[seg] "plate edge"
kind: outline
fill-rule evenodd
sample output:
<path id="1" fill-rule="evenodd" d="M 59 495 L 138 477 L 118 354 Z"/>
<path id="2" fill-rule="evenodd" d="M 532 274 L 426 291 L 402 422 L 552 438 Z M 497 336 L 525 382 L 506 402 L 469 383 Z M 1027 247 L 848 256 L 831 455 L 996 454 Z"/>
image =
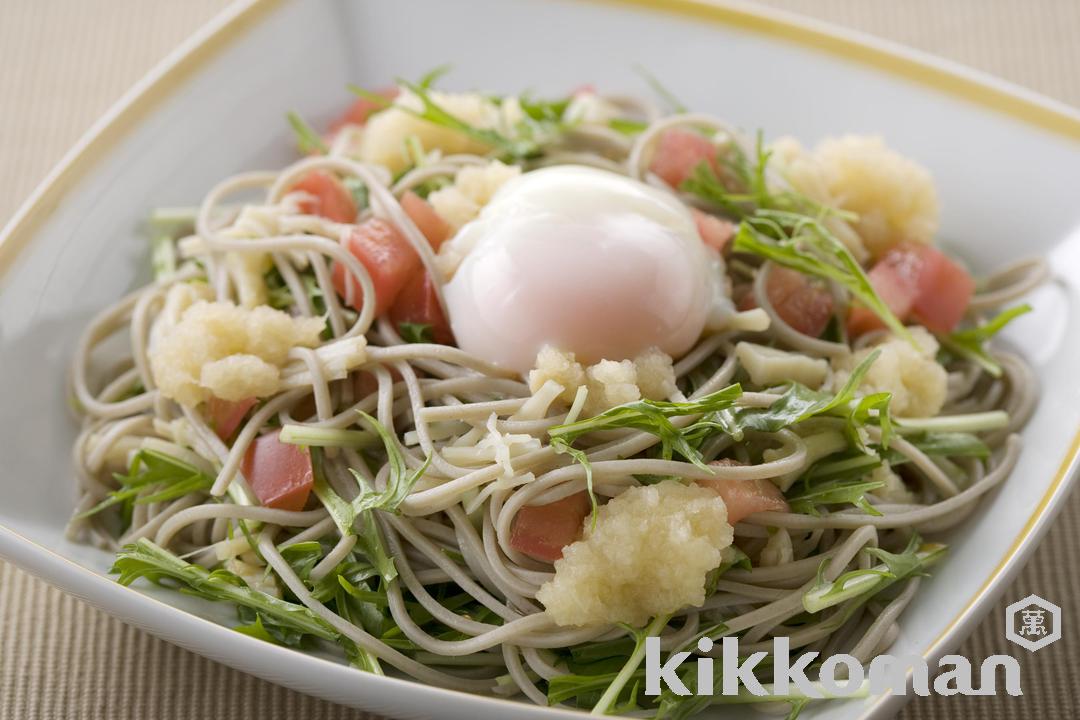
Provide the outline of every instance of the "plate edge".
<path id="1" fill-rule="evenodd" d="M 781 9 L 738 0 L 578 0 L 590 3 L 639 8 L 657 13 L 689 17 L 744 30 L 830 55 L 940 92 L 950 97 L 962 99 L 983 108 L 1054 134 L 1080 142 L 1080 109 L 1000 77 L 943 57 L 865 32 Z"/>
<path id="2" fill-rule="evenodd" d="M 792 13 L 730 0 L 583 0 L 590 3 L 642 8 L 656 12 L 699 18 L 769 36 L 856 63 L 958 97 L 1024 123 L 1073 140 L 1080 140 L 1080 113 L 1076 109 L 996 77 L 909 47 Z M 283 0 L 238 0 L 217 15 L 168 55 L 106 111 L 49 172 L 0 232 L 0 281 L 69 190 L 150 112 L 198 69 L 267 16 Z M 1030 556 L 1060 509 L 1080 467 L 1080 434 L 1078 430 L 1050 486 L 1005 555 L 965 606 L 922 655 L 936 657 L 971 631 L 974 620 L 985 614 L 991 601 L 1004 590 L 1004 583 L 1019 571 L 1021 562 Z M 870 706 L 861 717 L 868 718 L 893 709 L 910 697 L 885 696 Z M 67 559 L 0 524 L 16 540 L 69 563 Z M 100 581 L 106 579 L 75 563 L 70 564 Z"/>
<path id="3" fill-rule="evenodd" d="M 111 105 L 58 161 L 0 230 L 0 281 L 2 281 L 21 252 L 75 184 L 94 167 L 155 108 L 167 99 L 203 66 L 264 19 L 270 10 L 280 5 L 283 0 L 235 0 L 176 47 Z"/>

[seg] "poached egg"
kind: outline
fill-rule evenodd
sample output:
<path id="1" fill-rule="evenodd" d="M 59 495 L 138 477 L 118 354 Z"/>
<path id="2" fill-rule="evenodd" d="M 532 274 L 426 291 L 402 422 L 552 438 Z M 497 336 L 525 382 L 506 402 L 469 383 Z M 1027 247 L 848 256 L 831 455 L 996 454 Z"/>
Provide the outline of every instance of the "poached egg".
<path id="1" fill-rule="evenodd" d="M 532 368 L 538 352 L 547 344 L 574 355 L 579 362 L 591 364 L 603 359 L 629 359 L 653 346 L 676 358 L 690 349 L 703 332 L 716 294 L 718 254 L 703 244 L 689 209 L 670 193 L 614 173 L 589 167 L 565 165 L 531 171 L 503 185 L 474 221 L 465 225 L 451 243 L 464 257 L 444 291 L 453 331 L 460 348 L 494 364 L 524 373 Z"/>

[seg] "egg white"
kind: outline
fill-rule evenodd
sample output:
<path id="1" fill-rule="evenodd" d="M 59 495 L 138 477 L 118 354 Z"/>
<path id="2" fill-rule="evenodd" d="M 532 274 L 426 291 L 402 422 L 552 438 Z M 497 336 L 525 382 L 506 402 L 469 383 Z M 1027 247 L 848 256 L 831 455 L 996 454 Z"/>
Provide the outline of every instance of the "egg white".
<path id="1" fill-rule="evenodd" d="M 531 368 L 539 350 L 547 344 L 575 354 L 579 362 L 629 358 L 653 346 L 677 358 L 700 338 L 716 294 L 716 254 L 702 243 L 690 211 L 671 193 L 607 171 L 581 166 L 557 166 L 527 173 L 503 186 L 475 220 L 463 227 L 453 243 L 469 250 L 444 290 L 454 333 L 460 348 L 501 366 L 523 372 Z"/>

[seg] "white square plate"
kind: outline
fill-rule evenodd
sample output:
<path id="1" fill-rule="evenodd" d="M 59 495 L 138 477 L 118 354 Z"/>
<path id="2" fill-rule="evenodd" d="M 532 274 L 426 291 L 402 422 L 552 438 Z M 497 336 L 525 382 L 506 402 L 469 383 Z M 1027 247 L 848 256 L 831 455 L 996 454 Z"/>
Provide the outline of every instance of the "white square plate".
<path id="1" fill-rule="evenodd" d="M 65 371 L 76 338 L 91 314 L 143 280 L 147 248 L 137 229 L 151 206 L 195 203 L 219 179 L 238 170 L 281 166 L 291 159 L 285 111 L 296 108 L 315 121 L 325 121 L 347 101 L 346 82 L 378 87 L 397 76 L 414 77 L 446 61 L 455 64 L 447 86 L 558 94 L 587 81 L 611 92 L 648 92 L 633 66 L 644 65 L 690 106 L 773 136 L 789 132 L 810 143 L 827 134 L 872 131 L 934 171 L 944 206 L 942 235 L 949 246 L 980 270 L 1032 252 L 1048 254 L 1058 277 L 1030 299 L 1037 311 L 1010 333 L 1035 365 L 1046 393 L 1024 434 L 1025 450 L 1013 475 L 951 539 L 951 553 L 909 608 L 894 652 L 939 656 L 960 641 L 1023 562 L 1059 507 L 1077 466 L 1080 418 L 1080 317 L 1077 307 L 1080 266 L 1080 116 L 1068 108 L 938 60 L 759 9 L 704 1 L 404 0 L 393 2 L 310 1 L 291 4 L 255 2 L 235 6 L 180 49 L 118 104 L 70 154 L 0 236 L 0 555 L 136 626 L 239 669 L 333 701 L 401 717 L 540 718 L 569 713 L 431 688 L 407 681 L 364 674 L 332 661 L 261 643 L 209 621 L 225 611 L 182 596 L 122 588 L 107 577 L 109 555 L 64 541 L 63 529 L 74 500 L 68 451 L 75 432 L 66 407 Z M 881 717 L 897 710 L 901 697 L 824 704 L 807 714 L 819 718 Z"/>

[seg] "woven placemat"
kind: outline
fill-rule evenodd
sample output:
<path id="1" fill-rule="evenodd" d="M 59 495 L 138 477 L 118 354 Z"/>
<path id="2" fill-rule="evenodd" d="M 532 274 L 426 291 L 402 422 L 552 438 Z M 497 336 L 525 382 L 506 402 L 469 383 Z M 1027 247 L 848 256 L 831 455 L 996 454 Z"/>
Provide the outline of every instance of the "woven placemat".
<path id="1" fill-rule="evenodd" d="M 76 718 L 119 720 L 231 718 L 235 720 L 288 718 L 361 720 L 372 716 L 295 693 L 213 663 L 117 622 L 13 568 L 0 563 L 0 719 L 9 720 Z M 154 63 L 226 3 L 217 0 L 6 0 L 0 4 L 0 182 L 0 220 L 7 219 L 40 179 L 95 118 Z M 1080 106 L 1080 3 L 1075 0 L 905 0 L 769 0 L 770 4 L 895 40 L 979 68 L 1070 103 Z M 1080 575 L 1075 570 L 1080 548 L 1080 496 L 1072 497 L 1047 539 L 996 608 L 961 650 L 974 659 L 997 653 L 1013 653 L 1022 663 L 1024 697 L 917 697 L 900 716 L 907 719 L 968 718 L 1067 718 L 1080 716 Z M 1004 640 L 1004 606 L 1033 592 L 1063 607 L 1064 640 L 1034 654 L 1018 649 Z"/>

